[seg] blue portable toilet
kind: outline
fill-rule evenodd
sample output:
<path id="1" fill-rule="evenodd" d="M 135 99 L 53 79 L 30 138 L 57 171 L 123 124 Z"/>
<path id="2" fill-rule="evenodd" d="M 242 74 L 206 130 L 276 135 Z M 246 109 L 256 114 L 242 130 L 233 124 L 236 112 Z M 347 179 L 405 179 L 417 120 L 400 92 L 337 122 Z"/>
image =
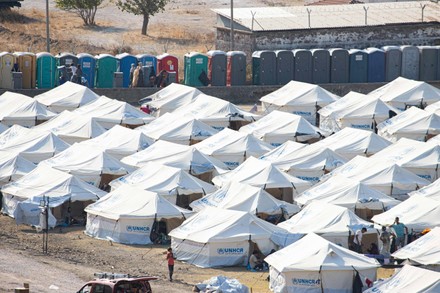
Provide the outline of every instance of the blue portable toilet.
<path id="1" fill-rule="evenodd" d="M 414 46 L 406 45 L 404 46 L 400 46 L 400 49 L 402 53 L 402 63 L 401 76 L 408 79 L 417 80 L 419 79 L 420 57 L 420 53 L 418 48 Z"/>
<path id="2" fill-rule="evenodd" d="M 368 82 L 384 82 L 385 80 L 385 53 L 383 50 L 376 48 L 369 48 L 365 49 L 365 51 L 368 55 Z"/>
<path id="3" fill-rule="evenodd" d="M 420 69 L 419 77 L 421 81 L 429 81 L 436 80 L 437 78 L 438 54 L 438 50 L 436 47 L 432 46 L 421 46 L 419 47 L 420 55 L 420 66 L 419 71 Z"/>
<path id="4" fill-rule="evenodd" d="M 114 73 L 117 71 L 118 64 L 117 60 L 114 56 L 107 54 L 102 54 L 95 56 L 96 60 L 96 65 L 95 84 L 96 88 L 112 88 L 113 86 Z"/>
<path id="5" fill-rule="evenodd" d="M 312 80 L 314 84 L 324 84 L 330 82 L 330 54 L 328 50 L 324 49 L 313 49 L 309 51 L 311 51 L 312 55 L 312 68 L 313 72 L 312 75 Z"/>
<path id="6" fill-rule="evenodd" d="M 368 55 L 366 51 L 362 50 L 354 49 L 350 49 L 349 52 L 350 65 L 350 69 L 349 71 L 350 77 L 349 82 L 352 83 L 366 83 L 368 80 Z"/>
<path id="7" fill-rule="evenodd" d="M 349 83 L 349 55 L 348 50 L 340 48 L 333 48 L 328 50 L 329 52 L 331 61 L 330 80 L 331 83 Z"/>
<path id="8" fill-rule="evenodd" d="M 294 80 L 294 56 L 292 51 L 290 50 L 277 50 L 279 51 L 275 51 L 277 60 L 277 84 L 280 85 L 284 85 L 293 80 Z"/>
<path id="9" fill-rule="evenodd" d="M 393 80 L 400 76 L 402 67 L 402 52 L 401 52 L 399 47 L 397 46 L 385 46 L 381 48 L 383 49 L 385 53 L 385 81 L 388 82 Z"/>
<path id="10" fill-rule="evenodd" d="M 154 71 L 154 72 L 156 76 L 158 74 L 157 69 L 157 60 L 156 56 L 148 54 L 138 54 L 137 56 L 136 54 L 137 61 L 142 63 L 142 66 L 152 67 Z"/>
<path id="11" fill-rule="evenodd" d="M 77 55 L 78 59 L 78 62 L 81 66 L 83 74 L 83 78 L 87 81 L 87 87 L 92 88 L 94 88 L 96 67 L 96 61 L 95 57 L 87 53 L 81 53 Z"/>
<path id="12" fill-rule="evenodd" d="M 138 59 L 133 55 L 126 53 L 122 53 L 115 56 L 118 61 L 118 71 L 123 73 L 123 85 L 121 85 L 125 88 L 127 88 L 131 85 L 130 74 L 131 64 L 134 64 L 136 67 L 138 64 Z"/>
<path id="13" fill-rule="evenodd" d="M 311 51 L 303 49 L 295 49 L 293 51 L 295 59 L 295 69 L 294 80 L 309 83 L 313 83 L 313 73 L 312 69 L 313 65 L 313 59 Z"/>

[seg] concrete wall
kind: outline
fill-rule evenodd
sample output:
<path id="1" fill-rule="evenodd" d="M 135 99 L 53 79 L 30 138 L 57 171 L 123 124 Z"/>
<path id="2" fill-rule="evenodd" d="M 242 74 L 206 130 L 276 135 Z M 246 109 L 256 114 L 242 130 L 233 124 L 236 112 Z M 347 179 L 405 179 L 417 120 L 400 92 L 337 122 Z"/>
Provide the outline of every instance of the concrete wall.
<path id="1" fill-rule="evenodd" d="M 281 87 L 279 86 L 252 86 L 225 87 L 198 87 L 202 92 L 206 94 L 227 100 L 235 104 L 250 104 L 259 103 L 259 99 L 263 96 L 268 94 Z M 128 89 L 96 89 L 94 90 L 97 94 L 124 101 L 137 106 L 139 100 L 153 94 L 160 89 L 155 88 L 132 88 Z M 383 83 L 370 83 L 366 84 L 328 84 L 320 85 L 324 88 L 335 94 L 342 96 L 346 94 L 350 91 L 354 91 L 366 94 L 385 84 Z M 35 89 L 33 90 L 16 90 L 16 92 L 32 97 L 33 97 L 46 91 Z M 436 82 L 429 82 L 435 87 L 440 88 L 440 81 Z M 0 88 L 0 94 L 4 93 L 6 90 Z"/>
<path id="2" fill-rule="evenodd" d="M 245 51 L 250 56 L 253 51 L 262 50 L 297 49 L 298 48 L 308 49 L 315 48 L 360 48 L 375 47 L 389 45 L 440 45 L 440 23 L 436 22 L 427 22 L 423 23 L 417 23 L 393 25 L 343 28 L 319 29 L 309 29 L 286 31 L 260 31 L 251 33 L 240 31 L 235 31 L 235 50 Z M 226 28 L 217 28 L 216 50 L 229 50 L 230 31 Z"/>

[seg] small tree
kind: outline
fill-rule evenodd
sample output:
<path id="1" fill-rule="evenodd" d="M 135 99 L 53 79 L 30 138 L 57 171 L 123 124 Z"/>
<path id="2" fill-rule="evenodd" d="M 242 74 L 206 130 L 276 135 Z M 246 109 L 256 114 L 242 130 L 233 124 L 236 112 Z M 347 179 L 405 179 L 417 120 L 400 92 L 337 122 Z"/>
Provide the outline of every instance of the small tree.
<path id="1" fill-rule="evenodd" d="M 95 25 L 95 15 L 98 7 L 102 4 L 103 0 L 55 0 L 56 6 L 63 10 L 76 12 L 75 13 L 81 17 L 85 25 L 88 26 Z"/>
<path id="2" fill-rule="evenodd" d="M 143 15 L 143 21 L 142 28 L 141 32 L 143 36 L 147 34 L 147 29 L 150 17 L 155 15 L 156 13 L 164 11 L 164 8 L 168 1 L 169 0 L 116 0 L 116 3 L 119 9 L 137 15 Z"/>

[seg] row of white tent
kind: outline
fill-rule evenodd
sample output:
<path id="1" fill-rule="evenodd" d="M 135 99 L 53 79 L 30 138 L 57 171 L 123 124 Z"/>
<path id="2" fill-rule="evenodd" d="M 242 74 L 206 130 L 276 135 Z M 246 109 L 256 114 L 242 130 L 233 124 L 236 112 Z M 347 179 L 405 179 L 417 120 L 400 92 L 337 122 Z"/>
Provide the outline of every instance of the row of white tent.
<path id="1" fill-rule="evenodd" d="M 436 152 L 436 143 L 401 140 L 394 144 L 369 131 L 347 128 L 309 146 L 297 142 L 312 142 L 323 138 L 327 133 L 315 127 L 298 115 L 274 111 L 262 117 L 240 110 L 234 105 L 202 94 L 197 95 L 181 108 L 156 118 L 124 105 L 121 112 L 107 110 L 106 98 L 100 97 L 83 104 L 70 102 L 71 93 L 65 90 L 57 93 L 67 96 L 66 100 L 49 109 L 59 113 L 55 118 L 32 129 L 14 126 L 0 134 L 0 154 L 4 154 L 5 160 L 0 171 L 5 182 L 14 181 L 3 187 L 3 211 L 23 222 L 34 225 L 39 221 L 35 206 L 44 197 L 50 197 L 53 214 L 52 223 L 61 220 L 65 207 L 79 203 L 78 211 L 87 213 L 86 233 L 94 237 L 125 243 L 147 244 L 151 241 L 149 236 L 157 221 L 164 220 L 172 238 L 172 244 L 179 259 L 201 266 L 215 266 L 245 264 L 254 244 L 266 255 L 271 249 L 302 243 L 311 243 L 304 235 L 314 232 L 331 242 L 347 248 L 349 244 L 349 235 L 359 227 L 366 226 L 373 242 L 377 240 L 377 233 L 372 224 L 356 216 L 353 211 L 364 209 L 386 212 L 372 218 L 375 223 L 391 225 L 397 215 L 409 228 L 417 230 L 438 226 L 440 210 L 436 193 L 437 175 L 433 173 L 428 181 L 410 171 L 433 169 L 432 159 Z M 369 277 L 378 264 L 370 259 L 362 259 L 352 265 L 361 271 L 363 261 Z M 280 214 L 291 219 L 276 226 L 257 217 Z M 322 275 L 320 283 L 333 289 L 336 279 Z M 278 276 L 270 279 L 272 288 L 286 288 L 294 284 L 281 285 Z M 403 199 L 407 193 L 427 185 L 402 203 L 392 197 Z M 108 185 L 113 189 L 107 194 L 96 187 Z M 305 277 L 297 274 L 299 285 L 304 286 Z M 193 212 L 177 207 L 176 203 L 193 208 Z M 352 252 L 343 250 L 344 259 L 352 258 Z M 417 163 L 404 164 L 412 155 Z M 149 122 L 135 130 L 119 126 L 135 127 Z M 157 94 L 173 90 L 172 85 Z M 325 254 L 335 256 L 331 247 Z M 241 128 L 239 132 L 229 129 L 223 127 Z M 156 105 L 159 114 L 166 111 Z M 90 130 L 101 128 L 95 135 Z M 68 104 L 74 111 L 62 107 Z M 148 103 L 159 103 L 160 98 Z M 274 262 L 270 269 L 277 269 Z M 138 115 L 135 119 L 129 113 Z"/>

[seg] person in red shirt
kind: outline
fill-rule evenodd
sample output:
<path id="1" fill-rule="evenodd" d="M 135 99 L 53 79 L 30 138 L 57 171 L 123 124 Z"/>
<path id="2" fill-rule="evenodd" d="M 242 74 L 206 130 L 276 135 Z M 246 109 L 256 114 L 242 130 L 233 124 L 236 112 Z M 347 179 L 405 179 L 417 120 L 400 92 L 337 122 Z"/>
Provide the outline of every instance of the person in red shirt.
<path id="1" fill-rule="evenodd" d="M 170 248 L 167 249 L 167 253 L 166 257 L 168 265 L 169 275 L 169 279 L 171 283 L 174 280 L 172 279 L 174 268 L 174 257 L 171 246 Z"/>

